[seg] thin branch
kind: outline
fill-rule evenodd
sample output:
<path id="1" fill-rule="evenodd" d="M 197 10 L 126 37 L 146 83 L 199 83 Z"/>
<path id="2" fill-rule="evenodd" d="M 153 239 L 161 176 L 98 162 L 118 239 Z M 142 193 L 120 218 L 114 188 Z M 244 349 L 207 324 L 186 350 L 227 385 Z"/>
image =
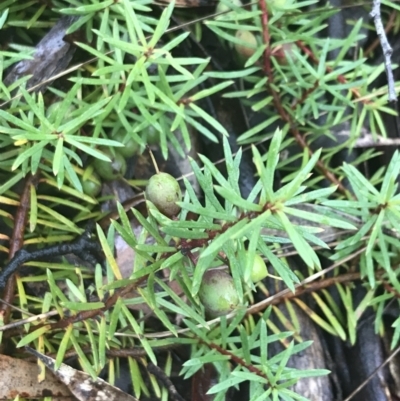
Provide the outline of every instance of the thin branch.
<path id="1" fill-rule="evenodd" d="M 169 394 L 172 401 L 185 401 L 185 399 L 180 395 L 172 381 L 170 379 L 161 368 L 157 366 L 152 363 L 148 363 L 147 365 L 143 364 L 143 365 L 147 370 L 149 373 L 154 375 L 164 386 L 168 391 Z"/>
<path id="2" fill-rule="evenodd" d="M 301 291 L 303 291 L 302 288 L 314 282 L 319 278 L 347 262 L 352 260 L 364 252 L 365 252 L 366 248 L 365 246 L 352 254 L 338 261 L 329 267 L 318 272 L 305 279 L 295 286 L 295 293 L 288 289 L 285 289 L 263 300 L 256 304 L 252 305 L 247 308 L 247 315 L 261 312 L 270 305 L 284 300 L 292 294 L 295 296 Z M 143 335 L 146 338 L 166 338 L 175 336 L 171 331 L 162 331 L 164 332 L 151 333 L 147 333 Z M 219 317 L 207 322 L 208 327 L 219 323 L 221 318 Z M 135 334 L 115 333 L 115 336 L 120 336 L 122 337 L 127 336 L 135 338 L 139 337 Z M 190 332 L 190 328 L 184 328 L 176 330 L 176 334 L 182 334 Z M 231 319 L 239 312 L 235 310 L 225 316 L 227 320 Z M 346 275 L 346 280 L 354 280 L 357 276 Z M 199 328 L 205 328 L 201 323 L 195 326 Z M 336 283 L 329 280 L 330 285 Z M 322 285 L 321 288 L 325 288 Z"/>
<path id="3" fill-rule="evenodd" d="M 266 44 L 266 48 L 264 52 L 264 64 L 263 69 L 268 79 L 266 84 L 268 89 L 272 96 L 274 105 L 282 119 L 284 121 L 289 124 L 289 128 L 296 141 L 301 148 L 307 150 L 310 156 L 314 155 L 312 151 L 296 126 L 289 113 L 288 114 L 282 105 L 278 92 L 272 87 L 273 81 L 273 75 L 270 63 L 270 57 L 271 53 L 270 44 L 270 38 L 268 26 L 268 13 L 265 2 L 264 0 L 260 0 L 259 5 L 261 12 L 261 17 L 262 33 L 264 44 Z M 325 165 L 321 160 L 318 160 L 316 166 L 328 180 L 338 187 L 338 190 L 344 194 L 349 195 L 347 190 L 340 181 Z"/>
<path id="4" fill-rule="evenodd" d="M 70 243 L 64 243 L 41 249 L 32 251 L 31 252 L 23 248 L 19 249 L 10 260 L 9 262 L 0 273 L 0 289 L 8 285 L 7 280 L 10 280 L 19 268 L 20 266 L 29 261 L 45 259 L 49 257 L 54 257 L 64 255 L 71 253 L 77 254 L 86 260 L 90 257 L 95 255 L 96 252 L 100 252 L 101 248 L 98 242 L 90 238 L 90 232 L 92 227 L 88 225 L 88 227 L 82 235 Z M 18 247 L 22 246 L 22 241 L 18 241 Z M 4 299 L 8 302 L 11 303 L 10 300 Z M 15 228 L 13 232 L 17 232 Z M 17 248 L 13 248 L 14 251 Z"/>
<path id="5" fill-rule="evenodd" d="M 199 342 L 218 352 L 222 355 L 229 356 L 232 361 L 241 366 L 244 367 L 250 371 L 265 379 L 269 382 L 269 381 L 265 373 L 261 370 L 252 364 L 247 363 L 245 360 L 236 355 L 231 351 L 227 350 L 212 342 L 208 343 L 204 341 L 199 339 Z"/>
<path id="6" fill-rule="evenodd" d="M 26 178 L 24 188 L 20 199 L 20 203 L 14 218 L 14 224 L 12 236 L 10 241 L 9 254 L 9 260 L 11 261 L 17 253 L 22 247 L 24 242 L 24 236 L 27 218 L 30 207 L 30 197 L 32 186 L 36 185 L 38 181 L 38 175 L 31 175 Z M 3 324 L 7 324 L 10 316 L 10 304 L 12 304 L 14 297 L 16 281 L 15 275 L 11 273 L 6 275 L 0 285 L 0 288 L 5 287 L 3 295 L 4 302 L 0 306 L 0 320 Z M 3 275 L 4 270 L 2 272 Z"/>
<path id="7" fill-rule="evenodd" d="M 366 385 L 379 370 L 385 366 L 399 353 L 400 349 L 400 347 L 398 347 L 387 359 L 370 374 L 345 400 L 342 401 L 349 401 Z"/>
<path id="8" fill-rule="evenodd" d="M 314 64 L 319 65 L 319 60 L 309 48 L 301 41 L 296 41 L 297 46 L 307 55 Z M 355 99 L 354 101 L 360 100 L 361 101 L 365 104 L 369 104 L 373 102 L 368 99 L 362 98 L 361 93 L 355 88 L 348 89 L 352 92 Z M 343 75 L 339 74 L 336 79 L 339 83 L 346 84 L 347 82 L 346 78 Z M 329 66 L 326 66 L 326 70 L 328 73 L 333 72 L 333 68 Z"/>
<path id="9" fill-rule="evenodd" d="M 377 135 L 373 134 L 364 128 L 362 128 L 360 137 L 355 140 L 354 145 L 351 145 L 352 148 L 362 148 L 386 146 L 400 146 L 400 138 L 391 138 L 385 137 L 381 135 Z M 334 134 L 338 136 L 343 136 L 349 139 L 351 135 L 350 131 L 346 130 L 342 130 Z"/>
<path id="10" fill-rule="evenodd" d="M 397 96 L 396 94 L 394 80 L 391 62 L 391 57 L 393 50 L 388 42 L 381 18 L 380 7 L 381 3 L 380 0 L 373 0 L 373 6 L 372 10 L 370 14 L 374 21 L 375 26 L 377 34 L 379 38 L 383 52 L 388 83 L 388 98 L 389 102 L 397 102 Z"/>
<path id="11" fill-rule="evenodd" d="M 394 27 L 397 13 L 396 11 L 392 11 L 390 14 L 389 19 L 386 25 L 385 32 L 386 34 L 390 32 L 390 30 Z M 366 57 L 375 50 L 375 49 L 379 44 L 379 38 L 377 38 L 364 52 L 364 57 Z"/>

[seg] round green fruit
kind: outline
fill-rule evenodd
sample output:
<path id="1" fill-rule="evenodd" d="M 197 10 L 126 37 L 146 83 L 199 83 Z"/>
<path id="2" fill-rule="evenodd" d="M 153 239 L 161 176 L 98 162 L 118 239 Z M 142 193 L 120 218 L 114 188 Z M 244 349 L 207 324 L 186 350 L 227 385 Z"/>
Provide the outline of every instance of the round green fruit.
<path id="1" fill-rule="evenodd" d="M 236 38 L 242 42 L 246 43 L 245 44 L 241 44 L 235 43 L 235 48 L 237 52 L 240 56 L 242 56 L 247 59 L 251 57 L 255 52 L 257 48 L 257 40 L 253 33 L 247 30 L 238 30 L 235 35 Z"/>
<path id="2" fill-rule="evenodd" d="M 127 133 L 122 130 L 119 130 L 114 136 L 112 139 L 117 141 L 123 144 L 124 146 L 125 147 L 121 147 L 117 150 L 123 157 L 128 158 L 136 154 L 139 148 L 139 144 Z"/>
<path id="3" fill-rule="evenodd" d="M 160 143 L 160 133 L 154 126 L 150 125 L 144 129 L 142 133 L 143 133 L 144 139 L 147 144 L 151 146 L 152 145 L 156 145 Z"/>
<path id="4" fill-rule="evenodd" d="M 167 173 L 159 173 L 152 176 L 147 184 L 145 192 L 146 198 L 154 204 L 160 212 L 169 217 L 175 216 L 180 212 L 180 207 L 175 203 L 181 200 L 182 196 L 181 190 L 178 182 L 174 177 Z"/>
<path id="5" fill-rule="evenodd" d="M 271 11 L 276 11 L 281 12 L 287 9 L 293 4 L 293 0 L 271 0 L 267 2 L 267 8 Z"/>
<path id="6" fill-rule="evenodd" d="M 262 280 L 263 279 L 268 276 L 268 271 L 265 263 L 262 257 L 261 256 L 256 254 L 254 260 L 253 269 L 252 267 L 251 275 L 251 279 L 253 282 L 257 282 Z"/>
<path id="7" fill-rule="evenodd" d="M 290 58 L 293 62 L 294 58 L 294 53 L 295 45 L 291 43 L 287 43 L 280 46 L 275 49 L 273 49 L 272 54 L 280 65 L 287 65 L 289 64 L 288 59 Z"/>
<path id="8" fill-rule="evenodd" d="M 199 292 L 199 297 L 206 311 L 206 315 L 210 318 L 226 315 L 235 309 L 239 303 L 239 298 L 236 289 L 235 289 L 232 277 L 226 272 L 219 270 L 209 270 L 204 273 Z"/>
<path id="9" fill-rule="evenodd" d="M 55 102 L 48 106 L 47 110 L 46 111 L 46 117 L 55 119 L 60 111 L 60 109 L 62 105 L 62 101 L 57 101 L 59 102 Z M 68 120 L 71 116 L 71 114 L 75 111 L 75 107 L 73 105 L 69 105 L 63 116 L 62 121 Z"/>
<path id="10" fill-rule="evenodd" d="M 82 178 L 82 184 L 83 192 L 87 195 L 93 197 L 95 197 L 100 193 L 102 185 L 99 177 L 94 171 L 91 175 L 84 180 Z"/>
<path id="11" fill-rule="evenodd" d="M 102 178 L 107 181 L 123 177 L 126 171 L 127 167 L 126 162 L 124 158 L 120 153 L 116 152 L 112 152 L 107 149 L 102 149 L 102 151 L 105 155 L 111 159 L 111 163 L 103 160 L 97 159 L 94 160 L 93 164 L 95 172 Z"/>
<path id="12" fill-rule="evenodd" d="M 217 14 L 225 12 L 225 13 L 231 10 L 232 10 L 228 5 L 220 1 L 217 6 L 216 11 Z M 242 0 L 232 0 L 231 3 L 236 6 L 239 7 L 240 7 L 243 5 L 241 1 Z M 216 19 L 220 19 L 226 17 L 227 14 L 224 14 L 217 16 Z"/>

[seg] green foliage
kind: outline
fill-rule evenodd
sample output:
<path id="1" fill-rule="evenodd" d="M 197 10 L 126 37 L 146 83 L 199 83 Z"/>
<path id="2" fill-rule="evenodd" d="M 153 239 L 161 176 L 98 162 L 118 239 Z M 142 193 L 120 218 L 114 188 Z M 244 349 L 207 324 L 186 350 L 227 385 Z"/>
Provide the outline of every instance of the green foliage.
<path id="1" fill-rule="evenodd" d="M 359 53 L 350 61 L 346 56 L 362 36 L 363 21 L 356 21 L 346 39 L 327 39 L 319 34 L 335 11 L 324 5 L 313 13 L 302 12 L 315 1 L 292 2 L 271 5 L 268 25 L 270 43 L 266 43 L 260 3 L 243 7 L 223 1 L 229 12 L 203 23 L 218 36 L 221 46 L 233 52 L 235 45 L 244 45 L 236 35 L 237 30 L 251 30 L 260 46 L 236 71 L 212 71 L 208 57 L 178 57 L 175 52 L 194 32 L 169 29 L 174 7 L 172 2 L 157 18 L 149 0 L 89 2 L 53 0 L 54 10 L 65 15 L 81 16 L 68 31 L 82 31 L 86 40 L 76 43 L 86 60 L 71 68 L 64 87 L 53 84 L 43 94 L 29 90 L 28 75 L 0 88 L 0 217 L 4 226 L 14 227 L 13 215 L 19 203 L 18 186 L 29 174 L 37 174 L 39 186 L 31 185 L 29 202 L 30 210 L 23 243 L 38 246 L 72 240 L 90 218 L 102 222 L 101 204 L 108 198 L 90 196 L 83 193 L 82 182 L 92 176 L 94 159 L 110 162 L 101 147 L 122 148 L 127 141 L 133 141 L 141 154 L 156 135 L 163 156 L 168 159 L 172 149 L 183 156 L 192 145 L 192 129 L 223 148 L 226 176 L 203 154 L 189 162 L 204 199 L 187 178 L 183 179 L 185 190 L 178 218 L 168 218 L 147 200 L 147 214 L 131 209 L 139 230 L 132 229 L 129 211 L 118 203 L 118 216 L 108 228 L 98 225 L 96 233 L 105 255 L 105 269 L 96 264 L 95 270 L 67 263 L 30 262 L 38 274 L 17 279 L 19 307 L 27 314 L 57 311 L 63 330 L 58 330 L 49 320 L 35 330 L 37 323 L 24 321 L 24 336 L 15 340 L 17 347 L 33 344 L 44 352 L 55 352 L 57 367 L 72 348 L 78 356 L 82 368 L 95 378 L 110 361 L 107 351 L 140 348 L 142 359 L 157 364 L 157 348 L 190 345 L 191 354 L 180 372 L 186 379 L 210 363 L 219 371 L 219 381 L 209 392 L 221 401 L 229 389 L 249 381 L 249 400 L 304 399 L 290 389 L 299 379 L 329 373 L 323 369 L 300 371 L 287 367 L 290 357 L 311 345 L 299 336 L 293 305 L 298 305 L 323 330 L 355 343 L 357 322 L 368 306 L 376 309 L 376 332 L 382 331 L 383 308 L 400 293 L 398 261 L 400 214 L 398 187 L 400 156 L 397 151 L 386 169 L 379 170 L 373 177 L 365 177 L 356 167 L 375 156 L 371 150 L 345 166 L 336 167 L 331 160 L 338 151 L 355 147 L 364 126 L 369 126 L 373 137 L 386 134 L 381 115 L 393 112 L 387 107 L 385 90 L 373 87 L 384 66 L 373 66 Z M 339 307 L 326 289 L 311 294 L 319 308 L 313 312 L 299 299 L 287 299 L 288 318 L 278 308 L 261 303 L 255 306 L 252 291 L 264 285 L 252 283 L 251 272 L 256 256 L 267 260 L 270 273 L 268 280 L 282 280 L 285 295 L 322 276 L 321 256 L 335 262 L 334 277 L 350 270 L 349 261 L 359 254 L 360 277 L 368 291 L 360 304 L 355 308 L 351 285 L 335 283 L 343 308 Z M 0 29 L 14 27 L 23 44 L 0 51 L 0 75 L 4 78 L 8 67 L 19 61 L 32 58 L 35 43 L 58 15 L 45 6 L 12 0 L 0 4 Z M 262 114 L 262 120 L 239 135 L 240 144 L 250 144 L 257 182 L 248 197 L 242 197 L 239 178 L 244 148 L 234 154 L 229 146 L 226 127 L 206 110 L 202 101 L 215 95 L 238 99 L 252 111 Z M 198 295 L 204 273 L 214 268 L 229 270 L 240 304 L 231 314 L 208 321 Z M 123 275 L 114 252 L 115 237 L 119 236 L 135 251 L 131 274 Z M 150 392 L 135 359 L 128 357 L 136 397 Z M 39 281 L 47 283 L 44 298 L 27 294 L 24 287 Z M 294 271 L 285 257 L 289 247 L 305 264 L 304 271 Z M 331 127 L 348 125 L 348 135 L 342 139 L 332 136 Z M 278 50 L 284 45 L 294 45 L 284 64 L 279 62 Z M 279 341 L 286 349 L 275 356 L 268 355 L 268 345 Z M 150 310 L 164 331 L 155 332 L 145 317 Z M 392 348 L 399 344 L 400 319 L 395 320 Z M 307 140 L 305 149 L 289 153 L 300 137 Z M 281 331 L 272 322 L 272 313 L 291 330 Z M 329 136 L 334 145 L 318 150 L 318 141 Z M 349 181 L 348 191 L 338 191 L 339 178 Z M 328 61 L 329 52 L 340 49 L 335 61 Z M 267 153 L 256 145 L 269 140 Z M 150 382 L 155 394 L 161 394 L 156 381 Z M 321 185 L 322 179 L 332 177 L 333 185 Z M 251 313 L 257 306 L 261 312 L 256 319 Z M 111 378 L 115 377 L 114 364 L 109 364 Z M 331 232 L 340 244 L 331 245 Z"/>

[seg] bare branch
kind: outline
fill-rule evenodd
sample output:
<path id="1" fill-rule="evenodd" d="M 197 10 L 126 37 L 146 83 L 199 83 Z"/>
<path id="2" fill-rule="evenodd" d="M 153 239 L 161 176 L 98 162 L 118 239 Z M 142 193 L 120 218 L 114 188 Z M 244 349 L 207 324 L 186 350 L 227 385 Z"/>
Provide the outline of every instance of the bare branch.
<path id="1" fill-rule="evenodd" d="M 395 87 L 392 68 L 391 63 L 391 56 L 393 51 L 387 39 L 385 31 L 382 23 L 380 9 L 381 0 L 373 0 L 373 6 L 372 10 L 370 14 L 374 21 L 376 31 L 380 41 L 384 56 L 385 63 L 385 67 L 388 81 L 388 98 L 389 102 L 397 102 L 397 96 L 395 91 Z"/>

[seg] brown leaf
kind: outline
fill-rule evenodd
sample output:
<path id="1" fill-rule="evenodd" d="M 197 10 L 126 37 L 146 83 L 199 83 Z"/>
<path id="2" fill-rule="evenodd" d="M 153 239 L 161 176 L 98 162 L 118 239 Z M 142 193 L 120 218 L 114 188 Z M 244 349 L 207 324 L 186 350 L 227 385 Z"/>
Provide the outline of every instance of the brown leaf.
<path id="1" fill-rule="evenodd" d="M 33 399 L 36 398 L 42 398 L 48 396 L 52 396 L 54 401 L 71 401 L 75 399 L 67 387 L 63 384 L 51 373 L 46 375 L 46 379 L 38 384 L 38 377 L 39 369 L 36 364 L 4 355 L 0 355 L 0 400 L 4 400 L 13 399 L 17 396 Z"/>
<path id="2" fill-rule="evenodd" d="M 61 381 L 67 385 L 73 395 L 80 401 L 140 401 L 132 396 L 111 385 L 100 378 L 93 380 L 90 375 L 75 369 L 65 364 L 61 364 L 60 368 L 56 372 L 54 369 L 55 363 L 54 359 L 42 354 L 31 348 L 25 347 L 27 351 L 34 355 L 44 363 Z"/>
<path id="3" fill-rule="evenodd" d="M 44 91 L 46 86 L 39 84 L 54 76 L 65 69 L 68 65 L 75 51 L 75 47 L 70 45 L 64 38 L 68 29 L 79 17 L 74 16 L 62 16 L 53 27 L 42 39 L 36 46 L 33 56 L 29 59 L 21 61 L 13 66 L 11 70 L 5 78 L 4 83 L 8 85 L 25 76 L 31 74 L 32 76 L 27 83 L 27 87 L 31 87 L 40 85 L 37 89 Z"/>

